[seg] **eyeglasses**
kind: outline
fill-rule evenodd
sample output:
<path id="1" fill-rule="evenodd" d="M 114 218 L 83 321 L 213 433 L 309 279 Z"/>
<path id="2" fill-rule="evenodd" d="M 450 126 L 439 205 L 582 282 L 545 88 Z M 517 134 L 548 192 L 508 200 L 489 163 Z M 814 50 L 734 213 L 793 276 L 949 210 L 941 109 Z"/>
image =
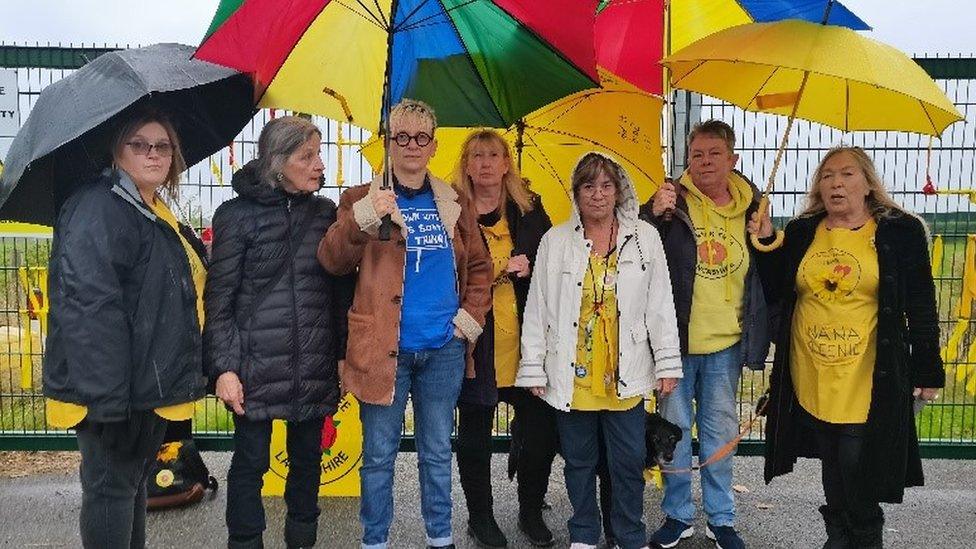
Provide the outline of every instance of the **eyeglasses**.
<path id="1" fill-rule="evenodd" d="M 154 147 L 159 156 L 164 157 L 168 157 L 172 156 L 174 148 L 170 142 L 163 141 L 153 144 L 143 141 L 132 141 L 130 142 L 124 143 L 131 148 L 134 154 L 141 156 L 148 156 Z"/>
<path id="2" fill-rule="evenodd" d="M 400 132 L 395 135 L 393 139 L 396 144 L 401 147 L 407 147 L 412 139 L 414 140 L 419 147 L 426 147 L 433 140 L 432 136 L 424 132 L 420 132 L 412 136 L 404 132 Z"/>
<path id="3" fill-rule="evenodd" d="M 612 182 L 606 182 L 602 184 L 588 183 L 582 184 L 579 188 L 579 193 L 588 196 L 594 196 L 598 190 L 604 195 L 610 195 L 616 193 L 616 185 Z"/>

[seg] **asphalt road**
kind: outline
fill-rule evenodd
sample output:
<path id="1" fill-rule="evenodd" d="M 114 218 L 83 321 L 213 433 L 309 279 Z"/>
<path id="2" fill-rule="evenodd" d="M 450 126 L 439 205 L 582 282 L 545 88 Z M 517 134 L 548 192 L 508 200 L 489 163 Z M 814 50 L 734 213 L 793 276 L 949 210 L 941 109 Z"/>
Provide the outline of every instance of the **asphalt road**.
<path id="1" fill-rule="evenodd" d="M 820 548 L 825 538 L 817 508 L 822 499 L 818 462 L 801 460 L 797 472 L 764 487 L 761 477 L 761 458 L 735 458 L 736 482 L 749 491 L 737 495 L 738 528 L 749 548 Z M 967 461 L 929 460 L 924 463 L 928 486 L 908 491 L 903 505 L 884 505 L 886 517 L 885 547 L 976 548 L 976 464 Z M 0 546 L 5 547 L 80 547 L 77 525 L 81 494 L 76 475 L 46 475 L 0 480 Z M 203 456 L 222 485 L 216 497 L 194 507 L 151 514 L 147 525 L 150 548 L 201 549 L 226 545 L 223 517 L 226 504 L 224 486 L 230 453 L 208 453 Z M 398 457 L 396 479 L 396 512 L 390 543 L 394 548 L 423 548 L 425 539 L 420 511 L 415 454 L 405 453 Z M 322 499 L 318 547 L 333 548 L 359 547 L 358 498 Z M 497 520 L 509 538 L 509 547 L 530 547 L 516 529 L 517 503 L 515 488 L 504 476 L 504 455 L 496 455 L 492 466 L 496 469 L 495 508 Z M 553 508 L 545 516 L 556 537 L 556 548 L 569 547 L 565 524 L 570 512 L 560 465 L 557 458 L 547 499 Z M 268 527 L 264 537 L 267 548 L 283 547 L 284 508 L 282 499 L 266 499 Z M 458 548 L 476 547 L 465 533 L 466 512 L 455 472 L 455 535 Z M 648 486 L 645 499 L 645 520 L 652 531 L 661 519 L 659 490 Z M 704 538 L 704 519 L 699 519 L 695 537 L 680 544 L 681 549 L 710 548 L 714 546 Z"/>

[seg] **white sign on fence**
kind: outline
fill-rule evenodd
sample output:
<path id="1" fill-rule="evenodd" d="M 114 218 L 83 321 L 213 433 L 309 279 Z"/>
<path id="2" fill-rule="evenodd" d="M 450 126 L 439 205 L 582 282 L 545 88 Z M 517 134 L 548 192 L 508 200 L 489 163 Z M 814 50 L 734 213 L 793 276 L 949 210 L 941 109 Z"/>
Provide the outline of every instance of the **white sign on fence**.
<path id="1" fill-rule="evenodd" d="M 0 70 L 0 137 L 12 137 L 18 132 L 19 128 L 18 89 L 17 72 L 14 70 Z"/>

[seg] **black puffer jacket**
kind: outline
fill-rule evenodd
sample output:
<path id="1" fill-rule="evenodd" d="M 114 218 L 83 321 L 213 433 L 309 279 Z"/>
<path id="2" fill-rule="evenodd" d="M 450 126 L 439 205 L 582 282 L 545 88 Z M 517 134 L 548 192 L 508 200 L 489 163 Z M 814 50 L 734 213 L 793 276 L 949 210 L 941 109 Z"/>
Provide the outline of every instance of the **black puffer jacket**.
<path id="1" fill-rule="evenodd" d="M 56 221 L 49 267 L 50 325 L 43 371 L 44 394 L 53 399 L 87 406 L 89 422 L 114 422 L 128 419 L 132 412 L 151 410 L 158 407 L 195 401 L 203 396 L 205 387 L 201 362 L 201 342 L 196 307 L 196 294 L 185 249 L 175 231 L 146 206 L 133 182 L 121 172 L 107 171 L 92 183 L 76 191 L 64 204 Z"/>
<path id="2" fill-rule="evenodd" d="M 211 380 L 228 371 L 237 373 L 244 387 L 244 409 L 249 420 L 284 419 L 298 421 L 323 417 L 335 411 L 339 397 L 337 362 L 345 352 L 346 314 L 351 301 L 353 282 L 327 274 L 316 259 L 317 244 L 336 217 L 336 204 L 325 198 L 308 194 L 289 194 L 258 179 L 254 161 L 235 173 L 232 184 L 239 196 L 219 206 L 213 218 L 214 235 L 211 262 L 205 294 L 206 320 L 204 335 L 204 354 Z M 280 277 L 276 276 L 288 257 L 292 242 L 298 245 L 293 260 Z M 268 294 L 255 308 L 253 304 L 262 292 Z M 302 223 L 308 215 L 314 216 L 308 224 Z M 261 291 L 270 283 L 275 285 L 268 291 Z M 305 225 L 302 235 L 292 238 Z"/>

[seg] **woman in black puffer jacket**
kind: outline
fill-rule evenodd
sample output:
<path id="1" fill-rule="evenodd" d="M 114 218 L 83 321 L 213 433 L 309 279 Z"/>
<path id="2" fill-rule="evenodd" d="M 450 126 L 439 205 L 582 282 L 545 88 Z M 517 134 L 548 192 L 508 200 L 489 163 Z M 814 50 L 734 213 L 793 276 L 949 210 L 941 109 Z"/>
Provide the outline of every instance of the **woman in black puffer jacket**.
<path id="1" fill-rule="evenodd" d="M 324 167 L 319 154 L 322 133 L 311 123 L 299 117 L 282 117 L 267 124 L 259 137 L 257 158 L 235 173 L 232 184 L 239 196 L 219 206 L 213 219 L 214 236 L 211 263 L 205 294 L 207 316 L 204 337 L 205 360 L 218 397 L 234 411 L 235 450 L 228 476 L 227 522 L 230 547 L 261 548 L 265 521 L 261 499 L 262 475 L 268 470 L 272 419 L 288 420 L 289 470 L 285 494 L 288 511 L 284 537 L 288 547 L 312 546 L 316 540 L 321 432 L 324 417 L 335 412 L 340 397 L 337 364 L 345 350 L 346 314 L 351 298 L 351 283 L 325 273 L 315 257 L 319 241 L 337 216 L 334 202 L 314 194 L 320 187 Z"/>

